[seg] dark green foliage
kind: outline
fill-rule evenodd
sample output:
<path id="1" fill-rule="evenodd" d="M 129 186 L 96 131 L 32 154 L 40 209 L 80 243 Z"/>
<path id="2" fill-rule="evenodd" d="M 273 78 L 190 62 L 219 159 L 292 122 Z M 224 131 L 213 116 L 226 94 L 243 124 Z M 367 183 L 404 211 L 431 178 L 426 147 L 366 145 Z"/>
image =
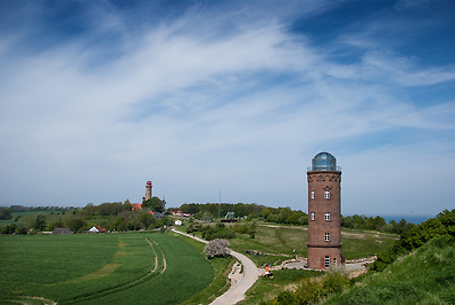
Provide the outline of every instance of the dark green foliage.
<path id="1" fill-rule="evenodd" d="M 35 219 L 34 223 L 33 228 L 39 230 L 44 230 L 44 229 L 46 226 L 46 222 L 47 218 L 45 214 L 38 214 L 35 218 Z"/>
<path id="2" fill-rule="evenodd" d="M 161 200 L 161 199 L 155 196 L 144 202 L 142 204 L 143 209 L 144 208 L 148 208 L 153 211 L 162 213 L 165 211 L 165 207 L 166 203 L 165 200 Z"/>
<path id="3" fill-rule="evenodd" d="M 76 233 L 80 233 L 84 230 L 89 229 L 88 226 L 87 222 L 83 219 L 78 217 L 72 217 L 67 220 L 67 227 L 69 227 L 72 231 Z"/>
<path id="4" fill-rule="evenodd" d="M 230 239 L 235 238 L 236 235 L 234 231 L 231 227 L 225 227 L 224 224 L 219 224 L 221 225 L 211 226 L 207 225 L 207 226 L 202 227 L 202 238 L 207 239 L 205 240 L 222 239 Z"/>
<path id="5" fill-rule="evenodd" d="M 394 243 L 388 250 L 380 254 L 375 262 L 370 266 L 370 272 L 376 272 L 384 270 L 386 266 L 396 260 L 397 257 L 407 253 L 422 246 L 431 239 L 438 236 L 449 235 L 455 236 L 454 232 L 455 214 L 455 210 L 449 211 L 445 210 L 438 214 L 437 218 L 432 218 L 418 225 L 412 227 L 402 233 L 399 240 Z"/>
<path id="6" fill-rule="evenodd" d="M 289 291 L 281 291 L 275 298 L 273 304 L 280 305 L 296 305 L 300 304 L 297 299 L 294 293 L 293 293 Z"/>
<path id="7" fill-rule="evenodd" d="M 50 224 L 49 224 L 47 229 L 50 231 L 52 231 L 56 228 L 64 228 L 65 226 L 65 225 L 62 219 L 58 219 L 60 220 L 53 222 Z"/>
<path id="8" fill-rule="evenodd" d="M 124 204 L 121 202 L 106 202 L 108 203 L 103 203 L 97 206 L 91 203 L 87 204 L 83 209 L 81 214 L 87 219 L 95 219 L 102 218 L 107 216 L 116 215 L 124 211 L 126 207 L 129 211 L 131 209 L 131 205 L 128 202 Z"/>
<path id="9" fill-rule="evenodd" d="M 4 207 L 0 207 L 0 220 L 8 220 L 13 218 L 12 212 L 10 208 Z"/>
<path id="10" fill-rule="evenodd" d="M 242 234 L 246 234 L 250 236 L 251 238 L 255 238 L 257 227 L 256 221 L 255 223 L 253 220 L 253 222 L 241 225 L 242 224 L 238 224 L 234 225 L 233 230 L 237 233 Z"/>
<path id="11" fill-rule="evenodd" d="M 15 233 L 17 229 L 17 225 L 15 224 L 9 224 L 3 227 L 0 227 L 0 234 L 13 234 Z"/>
<path id="12" fill-rule="evenodd" d="M 28 231 L 26 227 L 20 227 L 16 229 L 17 234 L 22 235 L 23 235 L 27 234 L 27 230 Z"/>
<path id="13" fill-rule="evenodd" d="M 180 210 L 184 213 L 194 214 L 196 219 L 203 219 L 203 215 L 207 213 L 213 216 L 210 217 L 218 216 L 223 217 L 229 212 L 234 212 L 235 217 L 242 218 L 248 216 L 246 220 L 251 220 L 257 218 L 259 218 L 268 222 L 274 222 L 286 224 L 303 225 L 308 224 L 308 218 L 307 214 L 301 211 L 292 211 L 289 207 L 283 208 L 278 208 L 266 207 L 262 205 L 241 203 L 233 204 L 224 203 L 220 204 L 211 203 L 203 204 L 192 203 L 188 204 L 187 203 L 180 206 Z"/>

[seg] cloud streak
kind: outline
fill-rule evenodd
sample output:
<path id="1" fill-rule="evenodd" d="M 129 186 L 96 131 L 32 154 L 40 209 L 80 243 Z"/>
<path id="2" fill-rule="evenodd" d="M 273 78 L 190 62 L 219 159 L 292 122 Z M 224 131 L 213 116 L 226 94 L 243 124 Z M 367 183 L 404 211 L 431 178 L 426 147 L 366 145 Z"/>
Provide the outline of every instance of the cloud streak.
<path id="1" fill-rule="evenodd" d="M 87 203 L 129 199 L 136 202 L 142 197 L 144 181 L 152 177 L 155 184 L 154 191 L 174 206 L 186 202 L 217 201 L 219 188 L 223 189 L 223 201 L 247 202 L 306 209 L 305 169 L 319 150 L 331 150 L 345 169 L 345 213 L 380 213 L 384 206 L 396 207 L 397 202 L 406 202 L 396 213 L 406 213 L 418 198 L 427 180 L 418 178 L 418 184 L 387 179 L 401 175 L 405 170 L 417 176 L 417 167 L 432 174 L 446 176 L 453 166 L 434 166 L 430 152 L 443 159 L 453 154 L 454 108 L 454 101 L 438 97 L 438 87 L 450 88 L 455 76 L 454 64 L 424 66 L 411 54 L 403 54 L 389 46 L 380 47 L 349 27 L 328 44 L 330 49 L 312 43 L 311 35 L 289 31 L 289 18 L 312 19 L 331 12 L 335 7 L 309 1 L 307 9 L 295 14 L 296 3 L 273 14 L 273 7 L 254 14 L 255 6 L 219 7 L 215 5 L 190 7 L 186 12 L 160 19 L 154 14 L 151 22 L 139 22 L 133 26 L 131 18 L 144 19 L 137 7 L 122 11 L 112 6 L 96 5 L 94 10 L 83 9 L 79 19 L 87 18 L 86 30 L 64 39 L 48 38 L 52 43 L 36 52 L 24 48 L 24 39 L 37 32 L 53 34 L 45 17 L 35 18 L 31 27 L 18 29 L 0 41 L 0 62 L 9 76 L 0 78 L 0 139 L 2 144 L 0 165 L 3 169 L 0 204 L 38 204 L 83 205 Z M 372 159 L 376 165 L 372 182 L 399 195 L 401 186 L 407 192 L 416 192 L 416 198 L 407 201 L 403 195 L 391 200 L 378 189 L 372 191 L 363 178 Z M 434 99 L 417 103 L 413 100 L 412 89 L 418 87 L 435 91 Z M 334 50 L 347 48 L 358 54 L 350 60 L 334 60 Z M 403 155 L 414 162 L 397 169 L 395 159 Z M 412 210 L 421 214 L 439 212 L 427 210 L 423 200 Z M 449 189 L 437 198 L 446 204 L 454 193 Z M 372 193 L 376 199 L 367 209 L 362 204 Z M 21 192 L 25 178 L 30 192 Z M 361 185 L 364 191 L 354 194 L 355 185 Z"/>

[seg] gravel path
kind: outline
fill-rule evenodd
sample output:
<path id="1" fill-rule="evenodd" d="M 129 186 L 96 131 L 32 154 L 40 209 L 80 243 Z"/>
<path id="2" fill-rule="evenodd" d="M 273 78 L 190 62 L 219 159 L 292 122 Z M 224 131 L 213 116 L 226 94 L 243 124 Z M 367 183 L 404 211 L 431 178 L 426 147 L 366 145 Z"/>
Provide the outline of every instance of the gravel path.
<path id="1" fill-rule="evenodd" d="M 235 304 L 245 298 L 245 293 L 257 280 L 259 276 L 259 272 L 254 262 L 244 255 L 235 251 L 231 251 L 231 255 L 238 259 L 243 266 L 243 272 L 240 276 L 235 279 L 238 281 L 233 281 L 228 291 L 227 291 L 216 299 L 210 304 L 219 305 L 230 305 Z M 172 231 L 179 234 L 186 236 L 207 244 L 208 242 L 202 239 L 179 231 L 173 228 Z"/>

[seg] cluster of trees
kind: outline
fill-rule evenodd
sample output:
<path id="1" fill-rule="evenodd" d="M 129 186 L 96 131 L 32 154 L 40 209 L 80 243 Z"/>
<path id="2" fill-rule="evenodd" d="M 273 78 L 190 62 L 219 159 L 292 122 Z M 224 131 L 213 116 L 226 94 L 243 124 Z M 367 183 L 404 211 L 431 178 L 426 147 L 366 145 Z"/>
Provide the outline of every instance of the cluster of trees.
<path id="1" fill-rule="evenodd" d="M 180 206 L 181 212 L 193 214 L 195 218 L 205 221 L 210 221 L 218 215 L 218 209 L 222 218 L 228 212 L 234 212 L 235 217 L 240 218 L 247 217 L 246 220 L 251 220 L 256 219 L 264 221 L 282 224 L 301 225 L 308 225 L 308 215 L 300 210 L 295 211 L 287 207 L 273 208 L 255 204 L 242 204 L 244 203 L 230 204 L 225 203 L 219 204 L 213 203 L 199 204 L 193 203 L 189 204 L 185 203 Z M 351 216 L 341 217 L 341 226 L 347 228 L 370 230 L 374 230 L 382 232 L 400 234 L 413 226 L 413 224 L 407 222 L 403 219 L 397 222 L 392 219 L 388 225 L 385 219 L 379 216 L 373 217 L 368 217 L 358 214 Z"/>
<path id="2" fill-rule="evenodd" d="M 370 230 L 374 230 L 382 232 L 401 234 L 403 232 L 414 226 L 412 223 L 408 223 L 404 218 L 398 222 L 391 220 L 388 225 L 383 217 L 378 216 L 374 217 L 367 217 L 363 215 L 358 215 L 356 214 L 352 216 L 341 217 L 341 226 L 347 228 L 359 229 Z"/>
<path id="3" fill-rule="evenodd" d="M 13 218 L 11 217 L 13 217 L 11 208 L 4 207 L 0 207 L 0 220 L 8 220 Z"/>
<path id="4" fill-rule="evenodd" d="M 429 219 L 426 221 L 418 225 L 414 225 L 401 233 L 400 238 L 387 250 L 379 255 L 376 261 L 370 266 L 370 272 L 377 272 L 383 270 L 400 256 L 404 255 L 422 246 L 431 239 L 438 236 L 446 236 L 446 235 L 455 237 L 455 209 L 451 210 L 453 211 L 445 210 L 437 215 L 437 217 Z"/>
<path id="5" fill-rule="evenodd" d="M 142 208 L 147 208 L 155 212 L 164 213 L 165 211 L 166 200 L 162 200 L 158 197 L 155 196 L 147 200 L 142 203 Z"/>
<path id="6" fill-rule="evenodd" d="M 117 215 L 122 212 L 131 210 L 131 205 L 128 199 L 124 203 L 120 202 L 111 202 L 103 203 L 99 205 L 95 205 L 91 203 L 88 204 L 78 213 L 86 219 L 97 219 L 104 218 Z"/>
<path id="7" fill-rule="evenodd" d="M 110 231 L 116 231 L 139 230 L 144 228 L 151 229 L 172 225 L 173 221 L 169 218 L 165 217 L 159 219 L 151 214 L 150 211 L 158 212 L 163 211 L 165 203 L 157 197 L 153 197 L 154 201 L 159 203 L 159 208 L 154 209 L 154 206 L 146 205 L 143 204 L 141 210 L 133 211 L 131 209 L 131 204 L 128 199 L 124 203 L 120 202 L 109 202 L 98 205 L 88 204 L 82 209 L 77 211 L 69 220 L 68 226 L 75 232 L 80 232 L 92 226 L 89 220 L 96 219 L 101 219 L 100 224 L 102 227 Z M 76 230 L 73 230 L 73 226 Z"/>
<path id="8" fill-rule="evenodd" d="M 45 206 L 31 207 L 19 205 L 11 205 L 10 208 L 12 212 L 23 212 L 42 211 L 70 211 L 75 209 L 75 207 L 73 206 L 66 207 L 50 206 Z"/>
<path id="9" fill-rule="evenodd" d="M 239 203 L 235 204 L 223 203 L 219 204 L 213 203 L 200 204 L 194 203 L 185 203 L 180 206 L 180 210 L 184 213 L 194 214 L 194 217 L 205 221 L 210 220 L 218 216 L 223 217 L 229 212 L 234 212 L 235 217 L 240 218 L 247 218 L 247 220 L 257 219 L 276 223 L 287 224 L 304 225 L 308 224 L 308 215 L 300 210 L 296 211 L 291 210 L 289 207 L 279 208 L 267 207 L 263 205 L 259 205 L 254 203 L 250 204 Z"/>
<path id="10" fill-rule="evenodd" d="M 191 221 L 187 228 L 187 233 L 202 232 L 202 238 L 207 240 L 220 239 L 230 239 L 235 238 L 236 235 L 232 227 L 226 227 L 224 223 L 218 223 L 214 226 L 198 224 Z"/>
<path id="11" fill-rule="evenodd" d="M 257 224 L 254 221 L 250 223 L 242 224 L 237 224 L 233 226 L 227 226 L 223 223 L 218 223 L 214 226 L 198 224 L 191 220 L 190 219 L 190 223 L 187 227 L 187 233 L 190 234 L 196 232 L 202 232 L 202 238 L 207 240 L 220 239 L 231 239 L 236 237 L 236 233 L 241 234 L 248 234 L 251 238 L 255 238 L 257 228 Z"/>
<path id="12" fill-rule="evenodd" d="M 12 206 L 9 208 L 1 208 L 0 213 L 6 219 L 11 219 L 14 212 L 43 211 L 47 213 L 39 213 L 24 227 L 20 227 L 16 224 L 10 224 L 0 228 L 0 233 L 5 234 L 26 234 L 31 228 L 34 233 L 42 231 L 50 231 L 60 227 L 69 228 L 74 232 L 79 233 L 87 230 L 96 224 L 101 226 L 106 229 L 112 231 L 138 230 L 143 228 L 152 229 L 172 225 L 173 221 L 169 217 L 158 218 L 153 216 L 149 211 L 160 212 L 164 212 L 165 206 L 165 201 L 161 200 L 157 197 L 154 197 L 150 200 L 145 202 L 144 209 L 137 211 L 132 211 L 130 201 L 120 202 L 109 202 L 96 205 L 90 203 L 82 208 L 68 208 L 48 207 L 38 210 L 38 208 L 29 208 L 21 206 Z M 20 215 L 14 217 L 14 221 L 18 222 Z M 54 214 L 54 211 L 61 211 L 61 217 L 59 212 Z M 72 211 L 69 213 L 65 212 Z"/>

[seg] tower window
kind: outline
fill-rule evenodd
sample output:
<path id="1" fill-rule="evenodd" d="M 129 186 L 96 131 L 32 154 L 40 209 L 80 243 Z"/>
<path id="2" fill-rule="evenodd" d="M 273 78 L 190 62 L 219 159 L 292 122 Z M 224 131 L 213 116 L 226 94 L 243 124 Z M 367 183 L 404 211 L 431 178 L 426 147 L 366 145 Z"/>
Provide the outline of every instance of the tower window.
<path id="1" fill-rule="evenodd" d="M 324 261 L 324 266 L 325 268 L 329 268 L 330 266 L 330 256 L 325 256 Z"/>
<path id="2" fill-rule="evenodd" d="M 337 264 L 337 258 L 333 258 L 333 264 L 336 268 Z"/>
<path id="3" fill-rule="evenodd" d="M 325 219 L 326 221 L 330 220 L 330 212 L 326 212 L 325 215 Z"/>
<path id="4" fill-rule="evenodd" d="M 325 233 L 325 241 L 330 241 L 330 233 Z"/>
<path id="5" fill-rule="evenodd" d="M 311 199 L 314 199 L 315 197 L 315 191 L 313 190 L 311 190 Z"/>
<path id="6" fill-rule="evenodd" d="M 327 189 L 324 193 L 324 198 L 326 199 L 330 199 L 330 191 L 328 190 Z"/>
<path id="7" fill-rule="evenodd" d="M 313 211 L 311 214 L 311 220 L 315 220 L 315 214 Z"/>

